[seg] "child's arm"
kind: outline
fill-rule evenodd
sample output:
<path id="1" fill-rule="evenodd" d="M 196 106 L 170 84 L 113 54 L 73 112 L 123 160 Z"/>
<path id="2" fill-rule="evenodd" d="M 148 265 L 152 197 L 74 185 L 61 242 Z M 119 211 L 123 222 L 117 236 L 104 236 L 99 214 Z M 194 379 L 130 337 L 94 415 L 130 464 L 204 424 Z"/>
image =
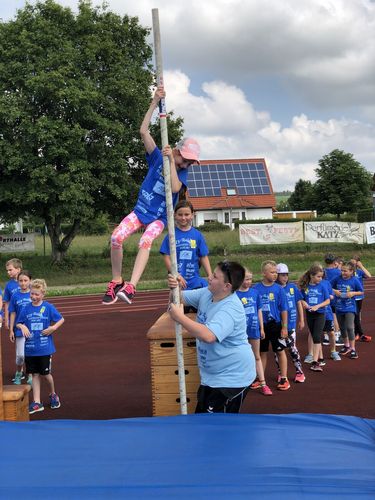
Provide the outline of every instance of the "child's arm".
<path id="1" fill-rule="evenodd" d="M 192 335 L 197 338 L 207 343 L 213 343 L 216 341 L 216 337 L 211 330 L 204 325 L 197 322 L 189 318 L 184 314 L 183 310 L 183 306 L 181 303 L 180 307 L 172 303 L 171 303 L 169 307 L 169 312 L 170 316 L 173 320 L 177 322 L 187 331 Z"/>
<path id="2" fill-rule="evenodd" d="M 357 267 L 361 269 L 364 273 L 367 278 L 370 278 L 371 277 L 371 273 L 364 267 L 361 261 L 357 261 L 356 266 L 357 264 Z"/>
<path id="3" fill-rule="evenodd" d="M 15 338 L 14 331 L 14 326 L 16 313 L 15 312 L 11 312 L 10 315 L 10 324 L 9 328 L 10 332 L 9 333 L 9 337 L 11 342 L 14 342 Z"/>
<path id="4" fill-rule="evenodd" d="M 42 331 L 42 335 L 47 336 L 53 334 L 64 322 L 64 318 L 61 318 L 61 319 L 52 325 L 51 325 L 47 328 L 43 330 Z"/>
<path id="5" fill-rule="evenodd" d="M 281 326 L 282 324 L 281 333 L 281 337 L 285 338 L 286 337 L 288 336 L 288 313 L 286 310 L 281 312 Z"/>
<path id="6" fill-rule="evenodd" d="M 303 330 L 304 326 L 304 310 L 302 302 L 304 301 L 300 300 L 297 302 L 298 320 L 298 324 L 299 330 Z"/>
<path id="7" fill-rule="evenodd" d="M 163 150 L 163 154 L 164 156 L 168 156 L 170 165 L 171 187 L 172 193 L 177 193 L 181 190 L 182 184 L 178 177 L 175 164 L 173 153 L 171 147 L 168 145 L 166 145 Z"/>
<path id="8" fill-rule="evenodd" d="M 164 254 L 163 256 L 165 265 L 167 269 L 168 274 L 170 274 L 172 273 L 171 268 L 172 268 L 171 264 L 171 260 L 169 255 Z M 177 276 L 177 280 L 182 288 L 185 289 L 187 286 L 187 284 L 184 278 L 179 273 Z"/>
<path id="9" fill-rule="evenodd" d="M 211 276 L 212 272 L 209 259 L 208 256 L 205 256 L 200 258 L 200 263 L 201 265 L 204 269 L 207 276 L 207 277 Z"/>
<path id="10" fill-rule="evenodd" d="M 24 337 L 28 338 L 29 336 L 30 338 L 30 332 L 26 325 L 22 323 L 18 323 L 17 322 L 16 327 L 20 329 Z"/>
<path id="11" fill-rule="evenodd" d="M 261 339 L 264 339 L 265 337 L 264 326 L 263 319 L 262 308 L 258 309 L 258 318 L 260 331 Z"/>
<path id="12" fill-rule="evenodd" d="M 321 303 L 310 307 L 309 308 L 310 311 L 313 312 L 317 311 L 317 310 L 326 306 L 330 304 L 330 298 L 327 299 Z"/>
<path id="13" fill-rule="evenodd" d="M 140 128 L 140 132 L 141 138 L 143 142 L 147 153 L 150 154 L 153 152 L 156 146 L 155 142 L 150 133 L 149 128 L 150 123 L 153 114 L 159 103 L 161 99 L 165 97 L 165 92 L 163 87 L 159 86 L 156 90 L 148 110 L 145 115 Z"/>
<path id="14" fill-rule="evenodd" d="M 8 329 L 9 329 L 9 313 L 8 309 L 9 307 L 9 303 L 5 301 L 4 302 L 4 316 L 5 328 Z"/>

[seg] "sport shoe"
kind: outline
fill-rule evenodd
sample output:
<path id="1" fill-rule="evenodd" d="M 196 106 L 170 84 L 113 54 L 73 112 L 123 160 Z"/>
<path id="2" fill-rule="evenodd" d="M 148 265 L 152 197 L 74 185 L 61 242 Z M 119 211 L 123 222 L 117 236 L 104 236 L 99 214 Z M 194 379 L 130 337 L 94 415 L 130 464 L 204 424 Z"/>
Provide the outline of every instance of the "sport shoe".
<path id="1" fill-rule="evenodd" d="M 346 355 L 351 352 L 351 348 L 348 346 L 344 346 L 340 349 L 339 354 L 344 355 Z"/>
<path id="2" fill-rule="evenodd" d="M 326 364 L 326 363 L 324 359 L 325 358 L 320 358 L 319 357 L 318 362 L 320 366 L 325 366 Z"/>
<path id="3" fill-rule="evenodd" d="M 340 361 L 341 359 L 341 358 L 338 352 L 334 351 L 332 351 L 330 355 L 330 358 L 335 361 Z"/>
<path id="4" fill-rule="evenodd" d="M 123 301 L 128 302 L 126 303 L 131 304 L 134 296 L 136 292 L 135 287 L 130 283 L 125 282 L 118 292 L 117 293 L 117 297 Z"/>
<path id="5" fill-rule="evenodd" d="M 340 332 L 335 332 L 335 342 L 336 346 L 344 346 L 344 341 L 342 336 Z"/>
<path id="6" fill-rule="evenodd" d="M 310 370 L 318 372 L 322 372 L 323 370 L 323 369 L 319 364 L 318 362 L 313 362 L 310 367 Z"/>
<path id="7" fill-rule="evenodd" d="M 32 376 L 30 373 L 28 376 L 27 383 L 28 385 L 32 386 Z"/>
<path id="8" fill-rule="evenodd" d="M 324 336 L 322 344 L 325 345 L 329 345 L 330 343 L 328 334 L 325 333 Z"/>
<path id="9" fill-rule="evenodd" d="M 277 385 L 277 389 L 282 391 L 286 391 L 286 390 L 290 389 L 290 384 L 287 378 L 282 378 L 278 384 Z"/>
<path id="10" fill-rule="evenodd" d="M 350 356 L 350 359 L 358 359 L 358 355 L 356 351 L 355 350 L 351 350 L 350 354 L 349 358 Z"/>
<path id="11" fill-rule="evenodd" d="M 372 338 L 371 336 L 366 335 L 362 335 L 359 340 L 362 342 L 371 342 Z"/>
<path id="12" fill-rule="evenodd" d="M 29 414 L 32 414 L 38 412 L 44 411 L 44 407 L 42 403 L 35 402 L 31 402 L 29 406 Z"/>
<path id="13" fill-rule="evenodd" d="M 55 409 L 60 408 L 61 405 L 60 400 L 57 394 L 55 393 L 53 393 L 49 395 L 50 401 L 50 405 L 51 409 Z"/>
<path id="14" fill-rule="evenodd" d="M 309 354 L 305 356 L 304 361 L 304 362 L 310 364 L 311 362 L 312 364 L 314 360 L 313 359 L 313 355 L 311 354 Z"/>
<path id="15" fill-rule="evenodd" d="M 18 373 L 21 373 L 21 380 L 24 380 L 25 379 L 25 375 L 23 371 L 22 372 L 18 372 L 16 371 L 15 375 L 12 380 L 12 382 L 15 382 L 16 377 Z"/>
<path id="16" fill-rule="evenodd" d="M 261 393 L 266 396 L 268 396 L 273 395 L 272 391 L 269 387 L 269 386 L 265 384 L 261 386 Z"/>
<path id="17" fill-rule="evenodd" d="M 255 380 L 250 386 L 250 389 L 255 390 L 261 388 L 262 385 L 260 381 L 259 380 Z"/>
<path id="18" fill-rule="evenodd" d="M 102 304 L 105 305 L 111 305 L 118 301 L 117 292 L 123 287 L 124 283 L 125 282 L 119 283 L 114 281 L 110 281 L 107 286 L 107 290 L 104 296 L 103 295 Z"/>
<path id="19" fill-rule="evenodd" d="M 302 373 L 296 373 L 294 380 L 295 383 L 304 383 L 305 381 L 305 375 Z"/>
<path id="20" fill-rule="evenodd" d="M 16 372 L 14 378 L 11 380 L 13 380 L 13 384 L 17 385 L 21 385 L 22 376 L 22 372 Z M 24 375 L 23 378 L 25 378 Z"/>

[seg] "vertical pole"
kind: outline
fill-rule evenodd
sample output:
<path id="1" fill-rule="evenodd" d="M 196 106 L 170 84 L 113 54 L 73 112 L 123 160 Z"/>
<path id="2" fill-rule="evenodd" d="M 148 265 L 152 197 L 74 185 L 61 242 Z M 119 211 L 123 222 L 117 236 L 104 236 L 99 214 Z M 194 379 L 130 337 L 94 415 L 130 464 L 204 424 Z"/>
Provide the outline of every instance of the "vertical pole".
<path id="1" fill-rule="evenodd" d="M 169 159 L 163 155 L 163 168 L 165 184 L 169 241 L 171 262 L 171 270 L 173 275 L 177 277 L 177 259 L 175 237 L 174 217 Z M 181 414 L 187 414 L 186 390 L 183 348 L 182 333 L 182 329 L 180 324 L 176 322 L 175 327 L 177 355 L 180 402 L 180 406 Z M 164 85 L 163 76 L 162 57 L 160 31 L 158 9 L 152 9 L 155 60 L 156 66 L 157 85 Z M 164 148 L 168 143 L 167 118 L 165 99 L 160 100 L 159 109 L 159 114 L 161 133 L 162 147 Z M 173 303 L 180 306 L 179 288 L 173 289 Z"/>

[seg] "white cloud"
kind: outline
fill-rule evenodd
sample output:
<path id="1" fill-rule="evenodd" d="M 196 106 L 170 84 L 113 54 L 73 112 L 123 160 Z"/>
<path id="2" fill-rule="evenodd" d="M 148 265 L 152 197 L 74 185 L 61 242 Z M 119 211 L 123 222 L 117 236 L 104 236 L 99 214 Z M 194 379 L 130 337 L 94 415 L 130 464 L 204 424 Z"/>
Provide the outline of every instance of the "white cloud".
<path id="1" fill-rule="evenodd" d="M 348 119 L 312 120 L 304 114 L 293 117 L 289 126 L 285 127 L 273 120 L 269 113 L 256 110 L 240 89 L 217 81 L 203 83 L 202 95 L 196 96 L 190 92 L 190 79 L 180 71 L 165 73 L 165 85 L 169 91 L 167 95 L 167 106 L 183 117 L 186 133 L 194 136 L 201 142 L 203 158 L 212 159 L 266 157 L 275 191 L 293 187 L 299 178 L 314 180 L 314 171 L 320 158 L 334 149 L 342 149 L 349 152 L 369 170 L 374 166 L 375 155 L 374 148 L 375 126 Z"/>

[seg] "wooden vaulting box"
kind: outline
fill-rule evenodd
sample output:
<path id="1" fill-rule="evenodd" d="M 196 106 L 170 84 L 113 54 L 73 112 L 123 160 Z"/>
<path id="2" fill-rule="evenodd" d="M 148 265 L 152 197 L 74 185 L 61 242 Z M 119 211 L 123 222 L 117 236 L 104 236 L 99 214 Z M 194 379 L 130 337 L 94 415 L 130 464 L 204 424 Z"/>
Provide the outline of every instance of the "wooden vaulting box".
<path id="1" fill-rule="evenodd" d="M 180 414 L 180 407 L 177 354 L 176 346 L 175 327 L 174 321 L 170 319 L 168 313 L 164 313 L 154 324 L 148 331 L 147 336 L 150 346 L 153 416 L 163 416 L 176 415 Z M 184 330 L 182 331 L 183 341 L 184 361 L 187 405 L 188 413 L 194 413 L 196 405 L 196 394 L 200 381 L 196 355 L 196 341 Z M 189 316 L 194 319 L 194 314 Z"/>
<path id="2" fill-rule="evenodd" d="M 4 385 L 3 388 L 3 398 L 4 420 L 7 421 L 29 421 L 29 393 L 32 388 L 28 385 Z"/>

